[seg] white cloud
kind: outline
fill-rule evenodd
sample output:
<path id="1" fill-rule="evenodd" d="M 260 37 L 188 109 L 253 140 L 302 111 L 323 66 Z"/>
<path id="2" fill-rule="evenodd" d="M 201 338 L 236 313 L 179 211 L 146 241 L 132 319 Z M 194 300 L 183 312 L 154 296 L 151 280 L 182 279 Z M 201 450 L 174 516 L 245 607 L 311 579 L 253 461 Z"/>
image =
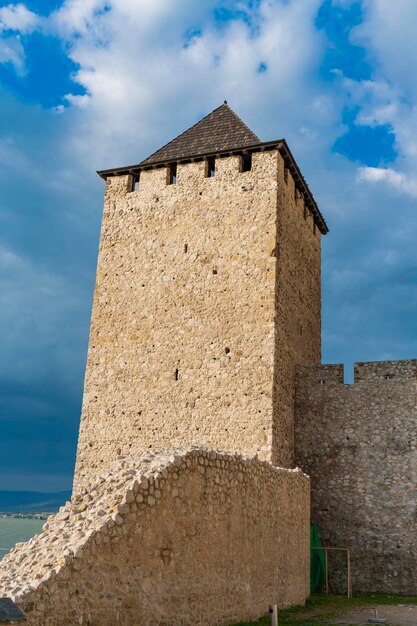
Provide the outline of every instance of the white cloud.
<path id="1" fill-rule="evenodd" d="M 395 119 L 403 108 L 401 101 L 401 94 L 399 88 L 392 84 L 384 76 L 366 80 L 355 80 L 346 77 L 342 74 L 338 72 L 348 104 L 360 108 L 356 119 L 356 123 L 368 126 L 373 126 L 389 124 Z"/>
<path id="2" fill-rule="evenodd" d="M 401 172 L 388 168 L 364 167 L 359 169 L 358 180 L 364 181 L 368 181 L 372 183 L 386 182 L 394 188 L 413 197 L 417 197 L 417 180 L 412 176 L 408 176 Z"/>
<path id="3" fill-rule="evenodd" d="M 321 141 L 325 135 L 317 128 L 334 124 L 335 110 L 327 93 L 312 78 L 320 62 L 324 44 L 323 37 L 315 30 L 314 19 L 321 0 L 262 1 L 259 7 L 247 10 L 249 25 L 244 20 L 234 20 L 220 26 L 213 21 L 212 11 L 217 2 L 196 3 L 190 0 L 173 3 L 166 0 L 149 0 L 133 3 L 123 0 L 112 0 L 109 11 L 103 11 L 104 4 L 93 0 L 83 3 L 76 0 L 67 0 L 61 9 L 50 17 L 50 28 L 54 25 L 66 36 L 71 59 L 79 66 L 74 78 L 89 94 L 88 109 L 80 123 L 84 125 L 76 144 L 80 149 L 82 141 L 91 157 L 91 146 L 95 146 L 100 167 L 119 158 L 114 147 L 130 161 L 145 156 L 146 152 L 139 153 L 138 142 L 149 151 L 195 121 L 196 112 L 205 113 L 227 99 L 243 116 L 250 113 L 259 133 L 281 135 L 298 125 L 299 115 L 293 115 L 295 107 L 304 109 L 303 133 L 313 141 L 313 126 Z M 77 106 L 88 102 L 70 95 L 66 100 Z M 266 63 L 268 70 L 262 74 L 257 72 L 260 63 Z M 197 31 L 201 28 L 185 45 L 187 32 Z"/>
<path id="4" fill-rule="evenodd" d="M 203 3 L 192 0 L 141 0 L 135 3 L 125 0 L 68 0 L 47 18 L 37 21 L 44 33 L 56 33 L 63 39 L 69 56 L 79 67 L 72 78 L 86 90 L 86 95 L 67 94 L 54 110 L 64 113 L 62 103 L 86 111 L 78 117 L 79 131 L 72 134 L 76 150 L 84 150 L 86 158 L 98 160 L 96 166 L 104 166 L 118 158 L 138 159 L 195 121 L 196 113 L 204 114 L 226 99 L 266 138 L 294 134 L 312 147 L 314 142 L 332 142 L 332 129 L 338 116 L 337 107 L 325 88 L 314 79 L 326 43 L 313 24 L 322 0 L 263 0 L 252 7 L 247 3 L 225 2 L 224 7 L 244 11 L 247 19 L 235 19 L 220 25 L 213 19 L 213 10 L 218 7 L 218 0 L 207 0 Z M 22 28 L 25 14 L 28 28 L 33 14 L 24 11 L 23 5 L 9 5 L 7 15 L 21 15 Z M 23 71 L 24 57 L 21 49 L 19 58 L 15 53 L 14 64 Z M 261 74 L 257 70 L 262 62 L 268 70 Z M 138 153 L 138 142 L 144 152 Z"/>
<path id="5" fill-rule="evenodd" d="M 20 38 L 20 34 L 26 34 L 33 31 L 37 26 L 39 22 L 37 15 L 30 11 L 22 4 L 11 4 L 0 9 L 0 64 L 5 64 L 9 63 L 13 65 L 17 74 L 23 75 L 25 70 L 25 53 Z"/>
<path id="6" fill-rule="evenodd" d="M 396 3 L 389 0 L 364 0 L 365 20 L 354 32 L 354 41 L 360 44 L 365 44 L 368 48 L 369 52 L 377 62 L 382 73 L 404 88 L 410 88 L 414 93 L 417 86 L 417 77 L 410 67 L 410 61 L 415 58 L 416 50 L 415 25 L 417 21 L 417 5 L 414 0 L 402 0 Z"/>
<path id="7" fill-rule="evenodd" d="M 9 63 L 13 65 L 17 73 L 20 75 L 24 73 L 25 57 L 25 52 L 18 35 L 14 35 L 16 36 L 0 37 L 0 64 L 5 64 Z"/>
<path id="8" fill-rule="evenodd" d="M 387 182 L 400 192 L 415 195 L 415 185 L 412 179 L 417 179 L 417 104 L 417 74 L 413 70 L 413 63 L 417 56 L 417 40 L 415 36 L 415 25 L 417 21 L 417 3 L 413 0 L 403 0 L 399 3 L 393 3 L 389 0 L 363 0 L 364 22 L 352 32 L 352 42 L 365 47 L 368 59 L 373 66 L 372 79 L 349 85 L 351 101 L 361 108 L 357 122 L 369 125 L 388 124 L 395 135 L 398 157 L 393 170 L 383 170 L 379 173 L 366 174 L 365 178 L 370 181 L 383 183 Z"/>
<path id="9" fill-rule="evenodd" d="M 85 108 L 89 105 L 91 97 L 87 94 L 81 95 L 66 94 L 64 97 L 64 100 L 71 104 L 80 108 Z"/>
<path id="10" fill-rule="evenodd" d="M 0 35 L 2 30 L 10 30 L 17 31 L 23 34 L 34 31 L 39 22 L 39 17 L 34 13 L 27 9 L 24 4 L 9 4 L 9 5 L 0 9 Z"/>
<path id="11" fill-rule="evenodd" d="M 97 14 L 106 6 L 105 0 L 66 0 L 58 10 L 51 14 L 49 21 L 51 28 L 57 31 L 61 37 L 71 38 L 75 35 L 80 36 L 84 34 L 90 29 L 91 34 L 95 29 L 95 19 L 99 17 Z"/>

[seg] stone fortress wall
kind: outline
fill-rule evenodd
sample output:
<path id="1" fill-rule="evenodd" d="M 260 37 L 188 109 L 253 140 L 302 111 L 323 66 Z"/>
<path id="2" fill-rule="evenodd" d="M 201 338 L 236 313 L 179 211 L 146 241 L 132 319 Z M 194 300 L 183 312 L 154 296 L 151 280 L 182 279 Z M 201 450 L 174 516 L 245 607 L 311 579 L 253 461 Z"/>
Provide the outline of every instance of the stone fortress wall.
<path id="1" fill-rule="evenodd" d="M 415 479 L 417 473 L 417 360 L 357 363 L 354 368 L 354 384 L 344 384 L 344 365 L 328 365 L 297 368 L 295 430 L 295 461 L 312 479 L 312 521 L 317 523 L 324 545 L 345 546 L 352 549 L 353 591 L 378 591 L 416 594 L 417 587 L 417 485 Z M 338 568 L 332 575 L 335 583 L 342 590 L 345 570 Z"/>
<path id="2" fill-rule="evenodd" d="M 98 264 L 74 488 L 76 492 L 92 475 L 103 472 L 116 458 L 154 448 L 179 447 L 197 444 L 260 457 L 282 466 L 293 467 L 294 372 L 296 363 L 320 363 L 320 233 L 277 149 L 252 154 L 252 169 L 242 173 L 239 155 L 216 159 L 216 176 L 207 178 L 205 161 L 177 165 L 177 184 L 168 184 L 169 168 L 163 167 L 141 172 L 140 191 L 132 191 L 132 176 L 108 176 Z"/>
<path id="3" fill-rule="evenodd" d="M 265 462 L 202 449 L 146 453 L 116 462 L 111 469 L 48 520 L 42 533 L 25 544 L 18 544 L 0 563 L 0 596 L 9 596 L 27 613 L 27 626 L 130 626 L 134 625 L 159 626 L 178 624 L 185 626 L 219 626 L 257 618 L 267 612 L 269 604 L 277 603 L 282 606 L 304 603 L 309 593 L 309 479 L 299 470 L 278 469 Z"/>
<path id="4" fill-rule="evenodd" d="M 140 190 L 133 190 L 134 178 L 123 169 L 108 170 L 78 448 L 72 501 L 46 523 L 44 533 L 17 547 L 0 563 L 0 595 L 10 595 L 29 614 L 28 626 L 112 625 L 225 624 L 261 617 L 270 603 L 285 606 L 304 602 L 309 593 L 309 478 L 294 468 L 294 462 L 312 477 L 313 521 L 317 523 L 324 543 L 352 548 L 354 590 L 416 592 L 414 533 L 417 517 L 415 506 L 417 382 L 416 361 L 356 364 L 354 385 L 343 384 L 343 366 L 321 366 L 321 233 L 328 230 L 290 154 L 271 141 L 233 155 L 228 147 L 215 161 L 215 177 L 208 177 L 208 161 L 178 158 L 175 185 L 165 160 L 147 170 L 146 161 L 126 171 L 140 171 Z M 201 134 L 207 140 L 223 118 L 226 131 L 238 123 L 237 137 L 247 132 L 228 109 L 220 107 L 216 124 Z M 242 163 L 250 152 L 251 168 L 243 172 Z M 336 571 L 333 581 L 342 585 L 342 574 Z"/>

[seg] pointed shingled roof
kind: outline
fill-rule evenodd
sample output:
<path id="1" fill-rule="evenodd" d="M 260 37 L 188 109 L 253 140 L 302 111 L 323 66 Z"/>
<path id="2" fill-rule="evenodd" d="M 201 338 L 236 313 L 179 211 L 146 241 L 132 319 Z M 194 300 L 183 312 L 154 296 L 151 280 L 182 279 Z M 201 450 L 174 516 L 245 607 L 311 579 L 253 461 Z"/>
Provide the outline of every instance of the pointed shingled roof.
<path id="1" fill-rule="evenodd" d="M 212 154 L 225 150 L 231 150 L 260 143 L 260 139 L 250 130 L 228 105 L 226 101 L 222 105 L 184 132 L 151 155 L 140 164 L 145 165 L 175 160 L 193 156 Z"/>

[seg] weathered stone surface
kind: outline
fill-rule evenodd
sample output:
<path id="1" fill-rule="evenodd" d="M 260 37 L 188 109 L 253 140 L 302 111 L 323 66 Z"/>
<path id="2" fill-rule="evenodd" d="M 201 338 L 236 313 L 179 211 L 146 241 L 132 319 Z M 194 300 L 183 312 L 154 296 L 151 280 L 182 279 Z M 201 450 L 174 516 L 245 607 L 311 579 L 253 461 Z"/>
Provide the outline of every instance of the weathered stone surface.
<path id="1" fill-rule="evenodd" d="M 304 602 L 309 592 L 309 480 L 301 471 L 274 468 L 266 462 L 203 449 L 143 454 L 118 461 L 83 494 L 76 497 L 47 521 L 47 530 L 11 551 L 0 563 L 0 594 L 13 598 L 28 615 L 28 626 L 72 626 L 80 624 L 103 626 L 140 626 L 176 624 L 199 626 L 225 625 L 262 616 L 273 603 L 283 606 Z M 139 505 L 126 502 L 135 488 Z"/>
<path id="2" fill-rule="evenodd" d="M 107 181 L 80 432 L 74 488 L 75 492 L 119 457 L 155 448 L 185 447 L 195 444 L 259 457 L 287 467 L 293 464 L 293 422 L 294 370 L 297 363 L 320 363 L 320 235 L 278 151 L 253 153 L 251 171 L 241 172 L 239 156 L 216 159 L 216 177 L 205 178 L 205 162 L 178 165 L 176 185 L 167 185 L 167 168 L 141 172 L 140 191 L 131 192 L 131 176 L 108 177 Z"/>
<path id="3" fill-rule="evenodd" d="M 299 367 L 297 371 L 295 433 L 297 463 L 312 477 L 312 518 L 318 525 L 324 544 L 349 547 L 352 551 L 353 591 L 378 591 L 415 594 L 417 590 L 416 497 L 417 471 L 417 361 L 412 360 L 366 363 L 356 363 L 354 385 L 344 385 L 343 364 L 312 367 Z M 336 565 L 332 579 L 340 591 L 346 586 L 346 568 L 341 559 L 332 558 Z"/>

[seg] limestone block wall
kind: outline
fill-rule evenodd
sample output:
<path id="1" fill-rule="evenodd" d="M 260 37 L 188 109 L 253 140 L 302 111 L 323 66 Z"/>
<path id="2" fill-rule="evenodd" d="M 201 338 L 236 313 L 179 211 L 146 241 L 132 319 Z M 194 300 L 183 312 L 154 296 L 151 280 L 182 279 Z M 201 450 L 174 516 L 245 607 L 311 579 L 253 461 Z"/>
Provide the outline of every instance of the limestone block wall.
<path id="1" fill-rule="evenodd" d="M 295 369 L 298 364 L 319 364 L 321 360 L 321 235 L 306 207 L 304 202 L 290 173 L 280 160 L 279 165 L 277 210 L 275 306 L 275 331 L 272 439 L 271 460 L 275 465 L 294 466 L 294 421 Z"/>
<path id="2" fill-rule="evenodd" d="M 343 365 L 332 365 L 313 367 L 299 367 L 297 371 L 296 400 L 296 460 L 302 469 L 310 475 L 312 487 L 312 520 L 317 523 L 324 545 L 351 547 L 353 557 L 352 570 L 354 591 L 379 591 L 405 593 L 417 593 L 417 545 L 416 541 L 417 519 L 417 361 L 355 363 L 354 384 L 344 385 Z M 345 583 L 342 564 L 340 560 L 332 579 L 340 590 Z"/>
<path id="3" fill-rule="evenodd" d="M 239 156 L 216 159 L 216 177 L 206 178 L 204 162 L 178 165 L 176 185 L 169 185 L 167 167 L 141 172 L 140 191 L 132 191 L 131 176 L 108 177 L 107 182 L 90 337 L 74 490 L 105 469 L 118 457 L 154 448 L 184 447 L 194 444 L 253 455 L 273 461 L 275 465 L 293 466 L 293 412 L 295 363 L 320 363 L 320 234 L 296 189 L 295 184 L 278 151 L 254 153 L 250 172 L 241 172 Z"/>
<path id="4" fill-rule="evenodd" d="M 304 602 L 309 593 L 309 479 L 299 470 L 276 469 L 265 462 L 201 449 L 144 454 L 119 461 L 107 472 L 47 521 L 43 532 L 24 544 L 17 545 L 0 563 L 0 596 L 10 596 L 27 613 L 29 626 L 111 626 L 226 625 L 259 617 L 266 613 L 271 602 L 283 607 Z"/>

